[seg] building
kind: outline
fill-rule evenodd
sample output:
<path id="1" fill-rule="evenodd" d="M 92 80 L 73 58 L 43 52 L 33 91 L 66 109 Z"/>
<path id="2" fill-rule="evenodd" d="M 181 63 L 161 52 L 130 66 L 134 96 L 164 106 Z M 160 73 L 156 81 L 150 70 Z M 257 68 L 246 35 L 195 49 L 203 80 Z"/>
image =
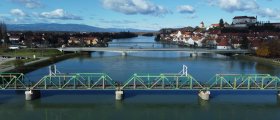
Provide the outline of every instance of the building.
<path id="1" fill-rule="evenodd" d="M 200 24 L 200 28 L 205 28 L 205 27 L 203 20 Z"/>
<path id="2" fill-rule="evenodd" d="M 208 28 L 217 28 L 221 26 L 218 24 L 210 24 L 212 25 Z"/>
<path id="3" fill-rule="evenodd" d="M 16 44 L 20 43 L 20 37 L 18 36 L 10 36 L 9 39 L 12 44 Z"/>
<path id="4" fill-rule="evenodd" d="M 269 23 L 276 28 L 280 28 L 280 23 Z"/>
<path id="5" fill-rule="evenodd" d="M 88 45 L 96 45 L 98 43 L 98 39 L 95 37 L 83 37 L 82 39 L 85 44 Z"/>
<path id="6" fill-rule="evenodd" d="M 240 24 L 253 24 L 257 23 L 257 17 L 247 16 L 235 16 L 233 19 L 233 25 Z"/>
<path id="7" fill-rule="evenodd" d="M 229 44 L 227 39 L 223 39 L 218 43 L 217 48 L 218 49 L 223 49 L 224 50 L 231 49 L 231 48 L 230 44 Z"/>
<path id="8" fill-rule="evenodd" d="M 241 40 L 237 38 L 238 39 L 233 39 L 232 38 L 231 43 L 234 49 L 239 49 L 240 48 L 242 44 L 241 45 Z"/>
<path id="9" fill-rule="evenodd" d="M 176 42 L 181 42 L 185 43 L 186 41 L 185 37 L 184 36 L 181 31 L 177 31 L 177 33 L 176 33 L 171 34 L 171 37 L 173 37 L 173 40 L 171 41 Z"/>

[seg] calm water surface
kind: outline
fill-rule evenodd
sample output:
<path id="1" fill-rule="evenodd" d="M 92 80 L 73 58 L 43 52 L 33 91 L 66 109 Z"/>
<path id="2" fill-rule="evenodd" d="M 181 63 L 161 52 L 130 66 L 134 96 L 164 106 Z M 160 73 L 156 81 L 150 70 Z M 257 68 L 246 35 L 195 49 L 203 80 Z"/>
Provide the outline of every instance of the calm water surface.
<path id="1" fill-rule="evenodd" d="M 28 120 L 32 119 L 55 120 L 75 120 L 79 119 L 83 120 L 87 119 L 94 120 L 121 119 L 126 120 L 161 119 L 166 120 L 207 119 L 212 120 L 233 120 L 242 119 L 249 120 L 253 119 L 276 120 L 280 120 L 280 99 L 274 91 L 265 91 L 259 92 L 255 91 L 249 92 L 212 92 L 211 100 L 207 102 L 199 100 L 196 92 L 182 91 L 126 91 L 124 100 L 120 102 L 114 100 L 114 91 L 107 91 L 103 92 L 99 91 L 63 91 L 52 91 L 50 92 L 42 91 L 42 98 L 34 101 L 25 101 L 23 93 L 11 91 L 9 92 L 2 92 L 0 95 L 0 120 L 8 120 L 17 119 Z M 102 72 L 106 73 L 116 81 L 123 82 L 127 80 L 133 73 L 177 73 L 182 70 L 182 65 L 187 65 L 191 75 L 200 81 L 207 81 L 216 74 L 221 73 L 236 73 L 240 74 L 261 73 L 280 76 L 280 67 L 237 58 L 213 54 L 201 54 L 197 57 L 189 57 L 189 54 L 182 52 L 142 52 L 128 53 L 128 56 L 123 56 L 119 53 L 101 52 L 96 52 L 88 56 L 78 57 L 69 59 L 55 64 L 60 71 L 66 73 L 81 72 Z M 136 38 L 120 40 L 114 40 L 109 47 L 131 47 L 135 48 L 156 47 L 174 47 L 171 45 L 164 45 L 156 43 L 148 43 L 153 41 L 153 37 L 140 37 Z M 48 73 L 48 67 L 43 67 L 26 75 L 33 81 L 38 80 Z M 146 42 L 144 43 L 131 43 L 129 42 Z M 122 44 L 119 42 L 128 42 Z"/>

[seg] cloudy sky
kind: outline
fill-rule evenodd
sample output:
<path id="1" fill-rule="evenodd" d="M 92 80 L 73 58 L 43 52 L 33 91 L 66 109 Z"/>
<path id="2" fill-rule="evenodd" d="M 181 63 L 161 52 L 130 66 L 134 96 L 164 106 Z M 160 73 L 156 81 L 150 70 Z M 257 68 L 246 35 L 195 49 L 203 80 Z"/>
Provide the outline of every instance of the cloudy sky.
<path id="1" fill-rule="evenodd" d="M 111 28 L 134 28 L 152 30 L 157 30 L 161 28 L 172 27 L 197 26 L 202 21 L 207 25 L 217 23 L 222 18 L 229 23 L 231 23 L 234 16 L 246 15 L 249 16 L 258 16 L 258 20 L 276 22 L 280 22 L 280 10 L 278 6 L 280 5 L 280 0 L 1 0 L 0 5 L 0 20 L 10 24 L 47 23 L 64 23 L 85 24 L 98 27 Z"/>

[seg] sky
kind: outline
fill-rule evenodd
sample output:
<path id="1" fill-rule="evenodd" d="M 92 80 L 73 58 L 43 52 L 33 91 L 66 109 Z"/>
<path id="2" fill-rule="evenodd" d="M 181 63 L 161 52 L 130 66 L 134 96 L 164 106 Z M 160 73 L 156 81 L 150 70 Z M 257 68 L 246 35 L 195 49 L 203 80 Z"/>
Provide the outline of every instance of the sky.
<path id="1" fill-rule="evenodd" d="M 191 26 L 193 27 L 198 26 L 203 21 L 206 26 L 217 23 L 222 19 L 226 22 L 231 23 L 234 16 L 257 16 L 258 21 L 280 22 L 280 10 L 278 6 L 280 5 L 280 0 L 0 0 L 0 21 L 3 21 L 8 24 L 23 24 L 42 23 L 83 24 L 105 28 L 132 28 L 148 30 L 158 30 L 162 28 L 174 28 Z"/>

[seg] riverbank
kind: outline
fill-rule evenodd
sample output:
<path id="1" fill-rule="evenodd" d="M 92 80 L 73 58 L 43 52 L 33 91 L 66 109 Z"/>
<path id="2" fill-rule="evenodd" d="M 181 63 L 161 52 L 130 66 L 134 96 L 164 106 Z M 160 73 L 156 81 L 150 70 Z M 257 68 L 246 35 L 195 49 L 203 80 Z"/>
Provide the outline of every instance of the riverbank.
<path id="1" fill-rule="evenodd" d="M 280 66 L 280 61 L 277 61 L 273 59 L 268 58 L 264 58 L 255 56 L 245 55 L 239 55 L 236 57 L 240 58 L 253 61 L 260 62 L 261 63 L 275 65 Z"/>
<path id="2" fill-rule="evenodd" d="M 42 67 L 49 66 L 47 65 L 53 64 L 60 61 L 66 60 L 66 59 L 82 55 L 82 53 L 71 53 L 67 54 L 64 54 L 56 56 L 48 57 L 44 57 L 37 60 L 26 63 L 22 66 L 18 67 L 14 67 L 14 66 L 6 68 L 0 70 L 0 72 L 8 72 L 23 73 L 27 73 L 31 71 L 33 71 Z"/>

